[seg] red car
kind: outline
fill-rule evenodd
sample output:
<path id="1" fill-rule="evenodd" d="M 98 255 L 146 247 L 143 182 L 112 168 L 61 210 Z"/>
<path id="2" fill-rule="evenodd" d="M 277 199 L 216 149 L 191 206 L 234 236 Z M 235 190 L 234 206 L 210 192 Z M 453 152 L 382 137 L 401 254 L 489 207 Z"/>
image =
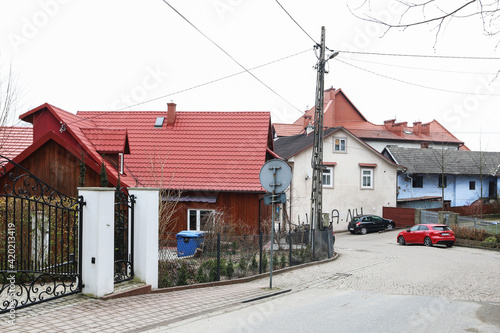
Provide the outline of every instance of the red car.
<path id="1" fill-rule="evenodd" d="M 419 224 L 414 226 L 407 230 L 402 231 L 398 234 L 397 238 L 397 242 L 401 245 L 410 244 L 423 244 L 426 246 L 431 246 L 434 244 L 443 244 L 449 247 L 453 246 L 455 242 L 455 236 L 453 231 L 447 225 L 439 224 Z"/>

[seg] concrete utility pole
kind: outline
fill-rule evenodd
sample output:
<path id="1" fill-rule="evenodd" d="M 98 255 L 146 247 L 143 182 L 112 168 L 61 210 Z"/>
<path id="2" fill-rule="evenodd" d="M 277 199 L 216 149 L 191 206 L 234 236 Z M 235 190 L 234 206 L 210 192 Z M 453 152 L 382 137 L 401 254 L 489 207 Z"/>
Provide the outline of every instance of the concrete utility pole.
<path id="1" fill-rule="evenodd" d="M 314 254 L 314 231 L 317 227 L 323 231 L 322 214 L 322 181 L 324 165 L 323 164 L 323 120 L 324 98 L 324 83 L 325 65 L 327 61 L 338 55 L 339 51 L 333 52 L 325 61 L 325 27 L 321 27 L 321 44 L 314 47 L 321 49 L 316 67 L 317 71 L 317 78 L 315 106 L 313 148 L 311 164 L 313 171 L 312 181 L 311 204 L 310 224 L 311 242 Z"/>

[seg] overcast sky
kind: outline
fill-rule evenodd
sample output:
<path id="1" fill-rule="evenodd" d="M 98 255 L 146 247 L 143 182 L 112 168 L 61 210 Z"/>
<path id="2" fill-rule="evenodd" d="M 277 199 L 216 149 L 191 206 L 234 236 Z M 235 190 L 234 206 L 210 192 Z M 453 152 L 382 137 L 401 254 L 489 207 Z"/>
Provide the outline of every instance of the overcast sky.
<path id="1" fill-rule="evenodd" d="M 355 8 L 359 0 L 280 0 L 283 6 L 308 34 L 303 32 L 274 0 L 172 0 L 166 1 L 199 29 L 200 33 L 162 0 L 62 0 L 16 1 L 0 0 L 0 63 L 4 73 L 11 63 L 18 78 L 17 85 L 23 96 L 23 112 L 46 102 L 71 112 L 82 110 L 166 110 L 166 102 L 174 101 L 180 111 L 270 111 L 274 122 L 292 122 L 314 103 L 316 78 L 314 44 L 307 34 L 319 43 L 321 26 L 326 26 L 326 44 L 328 48 L 341 51 L 337 57 L 329 61 L 329 72 L 325 78 L 325 87 L 341 88 L 366 118 L 377 125 L 391 118 L 410 123 L 416 121 L 429 122 L 435 118 L 472 149 L 500 151 L 500 78 L 494 80 L 500 64 L 496 41 L 483 35 L 481 21 L 476 18 L 453 21 L 445 26 L 436 43 L 436 31 L 432 25 L 385 33 L 381 26 L 355 18 L 347 7 Z M 393 20 L 401 14 L 394 1 L 372 1 L 372 13 Z M 469 57 L 497 57 L 497 60 L 450 59 L 375 55 L 366 53 L 384 53 L 408 55 L 447 55 Z M 242 71 L 266 64 L 281 60 L 251 71 L 260 81 L 246 73 L 219 80 Z M 215 46 L 202 33 L 220 46 Z M 346 51 L 362 52 L 355 55 Z M 357 15 L 367 13 L 361 9 Z"/>

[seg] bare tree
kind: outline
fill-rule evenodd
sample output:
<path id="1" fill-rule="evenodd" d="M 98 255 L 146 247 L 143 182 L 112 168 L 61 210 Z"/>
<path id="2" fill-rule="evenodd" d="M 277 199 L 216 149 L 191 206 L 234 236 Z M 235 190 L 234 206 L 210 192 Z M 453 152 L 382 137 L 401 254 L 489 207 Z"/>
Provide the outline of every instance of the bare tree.
<path id="1" fill-rule="evenodd" d="M 445 188 L 449 185 L 453 183 L 455 180 L 450 181 L 447 176 L 449 173 L 449 166 L 456 162 L 457 160 L 456 156 L 453 153 L 456 149 L 448 149 L 443 142 L 441 145 L 441 149 L 433 149 L 433 158 L 430 162 L 434 164 L 438 168 L 440 172 L 438 175 L 437 186 L 441 188 L 441 207 L 443 211 L 444 209 Z"/>
<path id="2" fill-rule="evenodd" d="M 13 126 L 14 117 L 17 112 L 19 105 L 20 96 L 16 87 L 16 80 L 12 70 L 12 66 L 11 65 L 5 74 L 0 66 L 0 149 L 2 148 L 9 136 L 10 126 Z"/>
<path id="3" fill-rule="evenodd" d="M 477 17 L 480 20 L 484 34 L 491 37 L 498 35 L 500 31 L 499 19 L 500 15 L 500 0 L 493 0 L 489 1 L 481 0 L 461 0 L 457 1 L 441 0 L 397 0 L 401 7 L 401 14 L 393 20 L 380 18 L 372 9 L 374 5 L 380 3 L 380 0 L 362 0 L 360 5 L 356 6 L 349 6 L 349 8 L 354 15 L 359 18 L 384 25 L 387 29 L 384 34 L 393 29 L 400 29 L 404 30 L 408 28 L 423 25 L 430 25 L 436 32 L 436 42 L 440 34 L 449 23 L 453 20 L 460 20 Z M 352 4 L 357 1 L 351 1 Z"/>

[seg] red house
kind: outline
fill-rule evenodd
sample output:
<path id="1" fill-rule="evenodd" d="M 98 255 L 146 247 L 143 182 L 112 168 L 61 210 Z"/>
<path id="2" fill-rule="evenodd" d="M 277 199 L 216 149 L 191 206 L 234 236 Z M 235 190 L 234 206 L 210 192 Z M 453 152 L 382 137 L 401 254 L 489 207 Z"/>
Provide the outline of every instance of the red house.
<path id="1" fill-rule="evenodd" d="M 398 122 L 394 119 L 386 120 L 383 125 L 378 125 L 371 122 L 360 112 L 354 104 L 341 89 L 330 88 L 324 91 L 324 126 L 330 128 L 342 126 L 358 137 L 381 153 L 386 146 L 398 146 L 412 148 L 425 148 L 440 147 L 444 145 L 462 150 L 469 150 L 466 146 L 442 125 L 436 119 L 426 123 L 416 122 L 409 126 L 407 122 Z M 307 111 L 292 124 L 273 124 L 274 129 L 277 137 L 286 137 L 301 134 L 307 131 L 307 126 L 313 123 L 315 108 L 313 107 Z"/>
<path id="2" fill-rule="evenodd" d="M 119 178 L 121 186 L 132 187 L 151 187 L 169 190 L 162 195 L 165 202 L 175 202 L 175 211 L 170 219 L 169 231 L 176 232 L 183 230 L 204 230 L 212 218 L 222 219 L 229 224 L 240 226 L 241 232 L 257 233 L 262 223 L 270 214 L 269 208 L 263 205 L 262 197 L 265 191 L 260 185 L 259 176 L 260 169 L 267 160 L 274 157 L 270 112 L 177 112 L 175 103 L 168 103 L 168 111 L 79 112 L 75 115 L 49 104 L 44 104 L 20 116 L 21 119 L 32 124 L 32 143 L 16 156 L 13 160 L 62 193 L 75 196 L 82 180 L 80 174 L 82 160 L 86 166 L 84 187 L 100 186 L 101 163 L 105 165 L 110 186 L 116 186 Z M 0 147 L 0 155 L 5 151 Z"/>

